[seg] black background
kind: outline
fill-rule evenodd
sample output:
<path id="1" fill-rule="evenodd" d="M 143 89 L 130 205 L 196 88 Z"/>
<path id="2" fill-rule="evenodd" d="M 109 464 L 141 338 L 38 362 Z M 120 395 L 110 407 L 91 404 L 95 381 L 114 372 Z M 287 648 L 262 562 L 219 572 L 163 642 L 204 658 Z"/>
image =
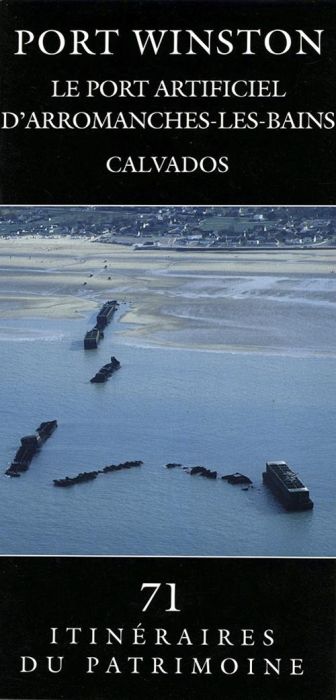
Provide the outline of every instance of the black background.
<path id="1" fill-rule="evenodd" d="M 334 696 L 334 562 L 329 560 L 126 558 L 9 558 L 1 561 L 1 582 L 0 613 L 1 617 L 0 698 L 48 699 L 77 698 L 129 700 L 135 698 L 245 698 L 249 700 L 332 700 Z M 170 657 L 212 658 L 213 675 L 191 675 L 188 663 L 186 673 L 181 675 L 150 675 L 151 665 L 148 659 L 153 656 L 165 658 L 165 669 L 173 669 Z M 146 612 L 141 612 L 150 593 L 140 591 L 143 582 L 163 582 L 176 582 L 176 605 L 182 612 L 164 612 L 168 605 L 167 587 L 163 586 Z M 260 664 L 263 657 L 271 659 L 282 657 L 284 672 L 279 676 L 261 676 Z M 105 646 L 105 627 L 125 629 L 125 645 Z M 236 658 L 242 670 L 230 678 L 218 670 L 221 660 L 227 657 Z M 65 644 L 64 627 L 81 626 L 84 633 L 78 647 Z M 131 676 L 124 660 L 128 655 L 145 657 L 141 675 Z M 64 656 L 64 671 L 60 674 L 47 673 L 45 656 Z M 140 623 L 146 630 L 146 646 L 131 646 L 129 632 Z M 32 674 L 20 674 L 20 655 L 34 656 L 38 661 L 38 669 Z M 244 648 L 240 646 L 239 628 L 255 628 L 256 646 Z M 173 646 L 154 646 L 152 631 L 156 627 L 166 628 Z M 215 631 L 219 628 L 231 629 L 235 647 L 218 646 Z M 303 658 L 304 676 L 289 677 L 287 658 Z M 91 676 L 85 673 L 85 656 L 96 656 L 101 660 L 97 672 Z M 247 656 L 259 658 L 254 677 L 244 675 L 244 660 Z M 264 648 L 259 641 L 265 629 L 274 629 L 275 645 Z M 100 645 L 88 646 L 87 627 L 97 627 Z M 116 656 L 123 674 L 104 673 L 112 656 Z M 185 626 L 195 646 L 175 646 Z M 211 643 L 207 648 L 199 644 L 201 627 L 209 629 Z M 50 646 L 50 627 L 59 627 L 60 646 Z"/>
<path id="2" fill-rule="evenodd" d="M 233 559 L 2 557 L 0 561 L 0 698 L 122 700 L 137 698 L 209 698 L 259 700 L 331 700 L 335 697 L 334 626 L 335 560 Z M 188 78 L 271 78 L 284 80 L 289 95 L 284 106 L 273 100 L 214 102 L 212 109 L 255 109 L 327 111 L 335 109 L 336 75 L 336 9 L 333 3 L 315 2 L 177 2 L 15 2 L 1 3 L 1 71 L 2 111 L 94 109 L 115 111 L 159 108 L 144 101 L 100 102 L 49 100 L 51 79 Z M 333 131 L 229 132 L 30 132 L 16 131 L 0 132 L 2 202 L 10 204 L 124 204 L 193 204 L 335 204 L 335 139 Z M 122 40 L 118 57 L 45 57 L 34 51 L 26 58 L 14 57 L 14 28 L 27 28 L 39 33 L 50 26 L 57 29 L 119 27 L 123 36 L 135 27 L 220 28 L 325 28 L 323 56 L 271 58 L 263 53 L 248 62 L 237 54 L 230 57 L 210 57 L 140 60 Z M 288 677 L 288 665 L 280 678 L 237 674 L 231 678 L 219 673 L 217 660 L 231 655 L 243 664 L 243 657 L 255 655 L 237 646 L 227 652 L 225 647 L 152 647 L 151 637 L 145 647 L 89 647 L 83 642 L 77 647 L 49 647 L 48 631 L 51 626 L 112 627 L 134 628 L 140 622 L 148 630 L 165 626 L 175 639 L 183 626 L 196 635 L 200 628 L 231 628 L 236 636 L 238 628 L 275 629 L 276 645 L 265 649 L 257 644 L 255 657 L 304 657 L 304 677 Z M 215 155 L 229 153 L 231 164 L 230 175 L 152 175 L 110 176 L 105 170 L 105 159 L 114 153 Z M 152 676 L 147 663 L 141 676 L 104 674 L 104 670 L 113 653 L 119 658 L 130 655 L 168 657 L 180 656 L 212 657 L 215 665 L 213 676 Z M 141 612 L 144 602 L 140 584 L 150 582 L 176 582 L 179 613 L 164 613 L 166 599 L 159 595 L 146 614 Z M 66 655 L 64 674 L 48 675 L 42 661 L 47 655 Z M 160 109 L 210 109 L 206 101 L 188 101 L 160 102 Z M 101 669 L 91 677 L 83 673 L 82 659 L 89 654 L 101 657 Z M 40 661 L 36 673 L 20 675 L 20 655 L 33 655 Z"/>
<path id="3" fill-rule="evenodd" d="M 116 2 L 27 2 L 12 0 L 0 5 L 2 32 L 2 111 L 92 111 L 215 110 L 276 111 L 333 111 L 335 107 L 336 85 L 336 4 L 319 0 L 315 2 L 240 2 L 210 1 Z M 7 203 L 157 204 L 161 203 L 264 204 L 286 204 L 333 203 L 335 196 L 335 139 L 333 130 L 293 131 L 289 130 L 183 131 L 120 131 L 38 131 L 22 129 L 2 132 L 2 202 Z M 198 56 L 140 56 L 129 36 L 131 28 L 190 28 L 197 32 L 204 28 L 260 28 L 263 33 L 279 27 L 291 32 L 295 29 L 324 29 L 322 55 L 295 56 L 293 51 L 283 56 L 272 56 L 261 49 L 256 56 L 242 56 L 238 49 L 228 56 L 208 55 L 201 51 Z M 51 99 L 51 80 L 122 79 L 141 79 L 280 79 L 288 95 L 286 99 L 242 100 L 173 99 L 167 100 L 141 99 Z M 34 48 L 26 57 L 14 55 L 16 49 L 14 29 L 29 29 L 37 35 L 48 28 L 58 29 L 68 35 L 70 29 L 120 28 L 120 38 L 115 56 L 45 56 Z M 227 174 L 134 174 L 114 175 L 107 172 L 105 165 L 107 157 L 114 155 L 192 155 L 197 157 L 229 155 L 231 171 Z"/>

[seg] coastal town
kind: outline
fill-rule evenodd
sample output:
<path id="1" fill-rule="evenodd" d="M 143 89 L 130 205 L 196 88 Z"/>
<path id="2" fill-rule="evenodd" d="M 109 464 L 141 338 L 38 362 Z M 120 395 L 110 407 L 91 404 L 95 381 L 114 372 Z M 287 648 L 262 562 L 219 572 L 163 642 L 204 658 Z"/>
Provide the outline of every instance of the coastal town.
<path id="1" fill-rule="evenodd" d="M 332 207 L 294 207 L 180 206 L 155 207 L 151 206 L 95 206 L 43 207 L 0 207 L 0 238 L 9 238 L 30 236 L 48 238 L 62 237 L 85 238 L 100 243 L 133 246 L 135 250 L 147 249 L 200 250 L 243 249 L 336 248 L 336 209 Z"/>

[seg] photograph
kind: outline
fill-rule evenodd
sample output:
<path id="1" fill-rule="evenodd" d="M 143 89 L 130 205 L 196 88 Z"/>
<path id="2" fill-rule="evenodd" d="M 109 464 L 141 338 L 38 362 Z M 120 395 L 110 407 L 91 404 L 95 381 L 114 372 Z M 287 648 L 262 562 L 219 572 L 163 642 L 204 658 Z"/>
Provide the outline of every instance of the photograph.
<path id="1" fill-rule="evenodd" d="M 0 430 L 2 476 L 1 553 L 7 555 L 98 555 L 290 557 L 335 557 L 336 524 L 334 505 L 336 490 L 333 465 L 336 442 L 333 427 L 335 387 L 336 209 L 331 207 L 169 206 L 2 206 L 0 210 L 0 324 L 2 404 Z"/>

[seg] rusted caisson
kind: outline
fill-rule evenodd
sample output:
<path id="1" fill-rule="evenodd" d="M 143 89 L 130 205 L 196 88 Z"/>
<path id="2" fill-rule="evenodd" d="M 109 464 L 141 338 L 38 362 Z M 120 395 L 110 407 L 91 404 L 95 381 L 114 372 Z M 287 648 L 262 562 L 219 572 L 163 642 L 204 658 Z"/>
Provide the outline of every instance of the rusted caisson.
<path id="1" fill-rule="evenodd" d="M 307 510 L 313 508 L 313 503 L 310 497 L 308 489 L 299 478 L 284 461 L 271 461 L 266 463 L 266 470 L 263 474 L 263 481 L 273 492 L 278 498 L 286 509 L 294 511 Z"/>
<path id="2" fill-rule="evenodd" d="M 118 302 L 115 300 L 111 300 L 104 303 L 104 304 L 98 313 L 96 317 L 96 325 L 90 330 L 86 334 L 84 340 L 84 349 L 96 349 L 100 341 L 104 336 L 103 330 L 108 324 L 112 318 L 115 312 L 118 307 Z"/>

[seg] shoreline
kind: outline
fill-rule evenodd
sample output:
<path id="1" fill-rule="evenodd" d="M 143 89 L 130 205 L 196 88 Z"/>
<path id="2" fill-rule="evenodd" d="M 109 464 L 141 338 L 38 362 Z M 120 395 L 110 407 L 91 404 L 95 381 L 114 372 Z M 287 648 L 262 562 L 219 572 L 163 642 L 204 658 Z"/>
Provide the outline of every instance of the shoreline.
<path id="1" fill-rule="evenodd" d="M 242 352 L 276 354 L 303 354 L 329 356 L 333 354 L 336 340 L 333 329 L 336 318 L 336 250 L 259 251 L 244 253 L 208 253 L 201 259 L 199 254 L 162 251 L 138 252 L 128 247 L 96 243 L 86 239 L 39 239 L 27 237 L 13 240 L 0 239 L 0 321 L 52 318 L 57 319 L 83 319 L 109 297 L 128 303 L 118 319 L 117 338 L 129 345 L 207 350 L 217 352 Z"/>

